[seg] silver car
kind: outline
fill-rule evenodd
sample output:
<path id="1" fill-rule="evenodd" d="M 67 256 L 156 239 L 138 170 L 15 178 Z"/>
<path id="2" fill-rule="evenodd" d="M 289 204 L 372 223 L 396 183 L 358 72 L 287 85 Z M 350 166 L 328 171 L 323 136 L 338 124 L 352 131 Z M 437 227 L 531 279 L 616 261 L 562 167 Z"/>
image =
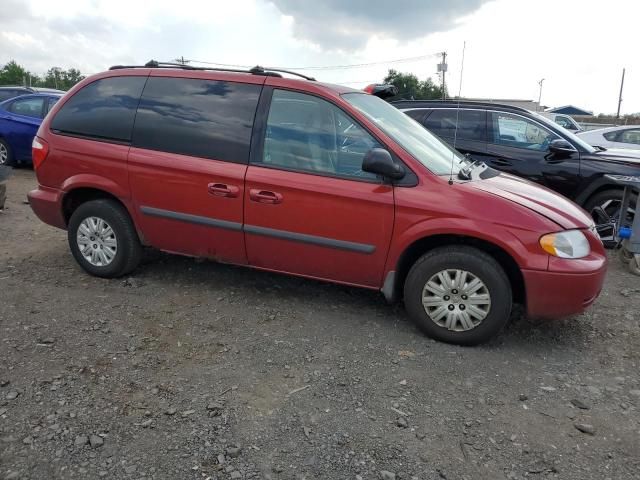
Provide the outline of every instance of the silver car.
<path id="1" fill-rule="evenodd" d="M 618 149 L 631 149 L 640 150 L 640 125 L 632 125 L 628 126 L 623 126 L 604 128 L 577 133 L 581 139 L 593 146 Z"/>

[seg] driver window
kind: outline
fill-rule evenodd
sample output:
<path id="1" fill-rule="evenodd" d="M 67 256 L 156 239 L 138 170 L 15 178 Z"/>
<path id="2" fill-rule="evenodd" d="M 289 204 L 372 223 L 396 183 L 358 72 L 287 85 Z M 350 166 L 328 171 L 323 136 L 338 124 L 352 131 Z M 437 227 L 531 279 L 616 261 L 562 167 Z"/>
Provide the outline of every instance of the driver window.
<path id="1" fill-rule="evenodd" d="M 491 113 L 492 118 L 493 134 L 493 143 L 495 144 L 540 151 L 546 151 L 551 141 L 559 138 L 557 135 L 537 123 L 523 117 L 506 113 Z"/>
<path id="2" fill-rule="evenodd" d="M 333 104 L 311 95 L 281 90 L 274 90 L 268 116 L 262 162 L 265 165 L 300 171 L 375 180 L 377 175 L 361 171 L 363 157 L 370 149 L 382 147 L 371 135 Z"/>

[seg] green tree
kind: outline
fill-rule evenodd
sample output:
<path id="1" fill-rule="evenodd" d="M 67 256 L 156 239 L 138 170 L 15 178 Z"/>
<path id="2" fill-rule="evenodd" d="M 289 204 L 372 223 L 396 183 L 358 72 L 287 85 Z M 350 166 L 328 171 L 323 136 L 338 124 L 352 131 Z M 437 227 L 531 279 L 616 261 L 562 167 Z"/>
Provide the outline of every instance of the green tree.
<path id="1" fill-rule="evenodd" d="M 43 86 L 49 88 L 54 88 L 62 90 L 68 90 L 81 80 L 85 78 L 79 70 L 72 68 L 68 70 L 64 70 L 58 67 L 52 67 L 47 72 L 43 81 Z"/>
<path id="2" fill-rule="evenodd" d="M 0 85 L 23 85 L 26 83 L 28 86 L 30 81 L 33 86 L 35 78 L 36 82 L 40 80 L 37 77 L 29 72 L 23 67 L 13 60 L 11 60 L 0 69 Z"/>
<path id="3" fill-rule="evenodd" d="M 38 87 L 56 88 L 62 90 L 68 90 L 77 83 L 85 78 L 79 70 L 72 68 L 65 70 L 58 67 L 53 67 L 48 70 L 43 79 L 33 74 L 13 60 L 11 60 L 0 68 L 0 85 L 22 85 Z"/>
<path id="4" fill-rule="evenodd" d="M 423 81 L 419 80 L 416 75 L 409 73 L 403 73 L 390 69 L 382 82 L 386 84 L 392 84 L 398 88 L 398 95 L 392 99 L 414 99 L 418 100 L 437 99 L 442 99 L 442 87 L 435 84 L 430 77 Z"/>

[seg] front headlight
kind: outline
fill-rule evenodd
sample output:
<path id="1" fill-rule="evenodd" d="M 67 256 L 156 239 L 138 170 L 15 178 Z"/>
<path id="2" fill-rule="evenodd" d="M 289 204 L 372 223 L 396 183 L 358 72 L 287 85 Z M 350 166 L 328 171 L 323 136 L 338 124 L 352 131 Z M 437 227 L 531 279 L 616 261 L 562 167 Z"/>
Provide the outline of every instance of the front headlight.
<path id="1" fill-rule="evenodd" d="M 540 238 L 540 244 L 544 251 L 556 257 L 570 259 L 576 259 L 586 257 L 590 252 L 590 247 L 589 242 L 585 235 L 579 230 L 569 230 L 569 231 L 547 234 Z"/>

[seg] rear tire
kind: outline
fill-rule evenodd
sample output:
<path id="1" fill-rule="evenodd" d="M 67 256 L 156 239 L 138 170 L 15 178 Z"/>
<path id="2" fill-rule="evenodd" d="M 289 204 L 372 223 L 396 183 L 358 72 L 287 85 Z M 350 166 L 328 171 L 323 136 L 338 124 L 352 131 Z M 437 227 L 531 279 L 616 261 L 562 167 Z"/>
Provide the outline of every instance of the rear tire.
<path id="1" fill-rule="evenodd" d="M 469 346 L 484 343 L 497 335 L 509 320 L 512 307 L 512 291 L 510 282 L 503 269 L 493 257 L 478 249 L 466 246 L 452 246 L 433 249 L 418 259 L 411 269 L 406 280 L 404 290 L 405 307 L 416 324 L 424 333 L 434 339 L 450 343 Z"/>
<path id="2" fill-rule="evenodd" d="M 113 200 L 99 199 L 84 203 L 77 208 L 71 216 L 68 227 L 68 241 L 73 256 L 83 269 L 92 275 L 105 278 L 119 277 L 128 274 L 138 266 L 142 253 L 141 245 L 133 223 L 126 209 Z"/>
<path id="3" fill-rule="evenodd" d="M 14 164 L 12 151 L 10 146 L 5 140 L 0 138 L 0 166 L 13 166 Z"/>
<path id="4" fill-rule="evenodd" d="M 612 189 L 597 193 L 587 200 L 583 208 L 591 215 L 596 225 L 602 225 L 613 222 L 619 220 L 621 203 L 623 196 L 623 191 L 618 189 Z M 600 231 L 600 235 L 604 245 L 607 249 L 615 247 L 617 243 L 613 235 L 613 227 Z M 627 213 L 632 217 L 635 213 L 635 209 L 637 197 L 633 194 L 632 198 L 630 208 L 634 210 L 634 214 Z M 609 218 L 604 217 L 597 207 L 601 207 Z"/>

